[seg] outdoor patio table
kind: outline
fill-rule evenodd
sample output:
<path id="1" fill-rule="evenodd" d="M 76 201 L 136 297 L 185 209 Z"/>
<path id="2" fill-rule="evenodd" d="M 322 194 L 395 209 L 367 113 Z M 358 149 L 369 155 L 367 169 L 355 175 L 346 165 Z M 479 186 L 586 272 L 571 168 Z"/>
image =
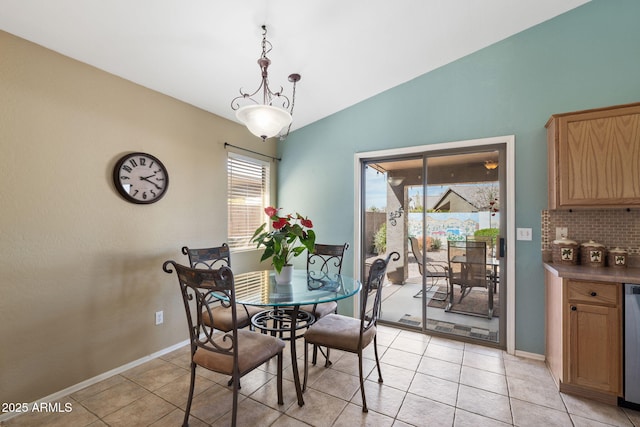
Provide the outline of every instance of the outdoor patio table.
<path id="1" fill-rule="evenodd" d="M 264 306 L 265 310 L 253 316 L 252 325 L 261 330 L 280 334 L 289 333 L 293 374 L 298 402 L 300 406 L 304 405 L 298 369 L 295 341 L 298 330 L 305 329 L 316 321 L 313 314 L 300 310 L 300 306 L 318 304 L 348 298 L 360 292 L 362 286 L 360 281 L 343 274 L 326 273 L 318 271 L 309 271 L 305 270 L 294 271 L 291 283 L 286 285 L 276 284 L 273 271 L 266 270 L 238 274 L 234 276 L 235 284 L 236 303 L 254 306 Z"/>

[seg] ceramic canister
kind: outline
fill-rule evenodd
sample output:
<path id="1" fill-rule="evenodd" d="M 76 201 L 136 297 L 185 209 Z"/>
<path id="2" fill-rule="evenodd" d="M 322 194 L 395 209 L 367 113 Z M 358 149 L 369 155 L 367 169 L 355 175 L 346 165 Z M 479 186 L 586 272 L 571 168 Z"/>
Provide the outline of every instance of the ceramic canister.
<path id="1" fill-rule="evenodd" d="M 581 264 L 588 266 L 595 267 L 601 267 L 605 265 L 605 248 L 603 244 L 597 243 L 592 240 L 588 240 L 590 241 L 582 243 L 581 248 Z"/>
<path id="2" fill-rule="evenodd" d="M 552 247 L 552 255 L 554 263 L 563 264 L 577 264 L 578 258 L 578 248 L 579 246 L 577 242 L 567 238 L 563 237 L 562 239 L 554 240 Z"/>
<path id="3" fill-rule="evenodd" d="M 627 267 L 627 258 L 628 252 L 622 248 L 616 247 L 616 248 L 609 250 L 608 259 L 608 265 L 611 267 Z"/>

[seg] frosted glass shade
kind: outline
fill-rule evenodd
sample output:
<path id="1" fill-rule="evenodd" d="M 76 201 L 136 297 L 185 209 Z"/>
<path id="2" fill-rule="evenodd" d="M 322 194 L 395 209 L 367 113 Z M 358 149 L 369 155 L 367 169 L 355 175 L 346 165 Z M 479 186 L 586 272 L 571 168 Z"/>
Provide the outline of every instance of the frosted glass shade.
<path id="1" fill-rule="evenodd" d="M 291 123 L 292 119 L 291 115 L 286 111 L 280 108 L 267 105 L 252 105 L 239 108 L 236 113 L 237 119 L 241 121 L 249 130 L 253 134 L 265 140 L 272 137 L 276 136 L 283 128 Z"/>

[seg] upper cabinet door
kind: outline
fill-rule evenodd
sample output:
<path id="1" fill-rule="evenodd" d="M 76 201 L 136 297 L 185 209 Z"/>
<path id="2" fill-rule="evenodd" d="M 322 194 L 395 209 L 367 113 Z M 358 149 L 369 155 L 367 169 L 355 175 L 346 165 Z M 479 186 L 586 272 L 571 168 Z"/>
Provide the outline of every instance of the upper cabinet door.
<path id="1" fill-rule="evenodd" d="M 549 208 L 598 207 L 627 207 L 640 205 L 640 103 L 579 112 L 553 115 L 547 124 L 549 169 Z"/>

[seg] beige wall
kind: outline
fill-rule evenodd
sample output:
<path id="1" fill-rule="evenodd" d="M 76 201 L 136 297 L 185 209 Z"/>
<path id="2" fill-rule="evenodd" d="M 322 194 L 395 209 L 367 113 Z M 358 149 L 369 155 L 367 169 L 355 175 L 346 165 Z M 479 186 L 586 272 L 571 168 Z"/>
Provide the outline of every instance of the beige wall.
<path id="1" fill-rule="evenodd" d="M 68 58 L 0 31 L 0 324 L 0 402 L 31 402 L 170 346 L 188 338 L 176 277 L 163 273 L 161 266 L 167 258 L 187 262 L 179 250 L 184 244 L 194 247 L 213 245 L 226 241 L 226 142 L 274 155 L 275 143 L 263 144 L 239 125 Z M 170 184 L 166 196 L 153 205 L 136 205 L 123 201 L 114 188 L 110 174 L 119 156 L 132 151 L 145 151 L 159 158 L 169 170 Z M 253 269 L 259 257 L 256 252 L 233 255 L 234 270 Z M 154 326 L 154 312 L 164 310 L 164 325 Z"/>

